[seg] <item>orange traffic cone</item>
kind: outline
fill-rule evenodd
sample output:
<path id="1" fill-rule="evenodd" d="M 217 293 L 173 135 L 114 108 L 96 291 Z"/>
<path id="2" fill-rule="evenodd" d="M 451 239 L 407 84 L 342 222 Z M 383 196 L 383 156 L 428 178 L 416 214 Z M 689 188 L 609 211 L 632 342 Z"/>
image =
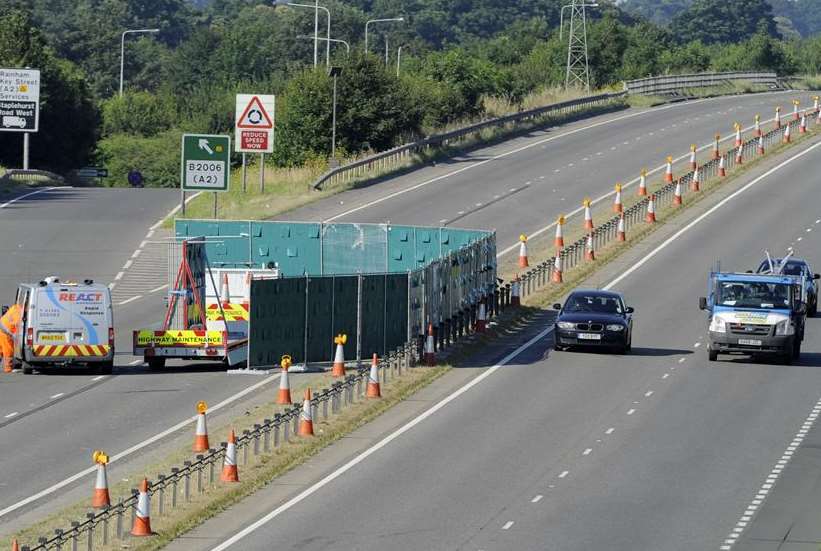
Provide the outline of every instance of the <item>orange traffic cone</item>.
<path id="1" fill-rule="evenodd" d="M 715 136 L 715 140 L 713 145 L 713 149 L 712 156 L 714 160 L 718 160 L 720 156 L 720 134 L 716 134 Z"/>
<path id="2" fill-rule="evenodd" d="M 799 121 L 799 107 L 800 103 L 798 99 L 794 100 L 793 101 L 793 119 L 797 121 L 798 119 Z"/>
<path id="3" fill-rule="evenodd" d="M 222 307 L 227 308 L 230 304 L 230 290 L 228 277 L 228 273 L 223 273 L 223 276 L 221 288 L 220 297 L 222 301 Z"/>
<path id="4" fill-rule="evenodd" d="M 210 448 L 207 430 L 206 417 L 207 405 L 205 401 L 201 401 L 196 404 L 197 414 L 195 437 L 192 450 L 195 452 L 205 452 Z"/>
<path id="5" fill-rule="evenodd" d="M 694 170 L 691 182 L 691 190 L 695 192 L 700 191 L 700 172 L 697 166 L 695 170 Z"/>
<path id="6" fill-rule="evenodd" d="M 621 194 L 622 188 L 621 184 L 617 183 L 615 187 L 615 197 L 613 207 L 613 212 L 617 214 L 623 212 L 623 207 L 622 198 Z"/>
<path id="7" fill-rule="evenodd" d="M 757 114 L 755 115 L 754 130 L 755 136 L 758 137 L 762 136 L 762 131 L 760 125 L 760 116 L 761 115 Z"/>
<path id="8" fill-rule="evenodd" d="M 565 222 L 565 218 L 562 214 L 557 220 L 555 236 L 554 243 L 554 247 L 559 250 L 564 247 L 563 234 L 563 226 Z"/>
<path id="9" fill-rule="evenodd" d="M 585 251 L 585 259 L 588 261 L 595 261 L 595 256 L 594 245 L 592 233 L 588 234 Z"/>
<path id="10" fill-rule="evenodd" d="M 759 155 L 765 155 L 765 149 L 764 145 L 763 136 L 758 137 L 758 143 L 757 150 Z"/>
<path id="11" fill-rule="evenodd" d="M 11 551 L 19 551 L 19 547 L 17 539 L 16 538 L 12 540 L 12 542 Z"/>
<path id="12" fill-rule="evenodd" d="M 229 434 L 226 447 L 223 469 L 221 473 L 220 480 L 223 482 L 230 482 L 232 483 L 239 482 L 238 473 L 236 449 L 236 438 L 234 430 L 232 429 Z"/>
<path id="13" fill-rule="evenodd" d="M 144 478 L 140 485 L 138 498 L 133 525 L 132 526 L 131 535 L 136 537 L 149 536 L 153 535 L 150 524 L 150 504 L 149 485 L 147 479 Z"/>
<path id="14" fill-rule="evenodd" d="M 291 405 L 292 403 L 289 381 L 288 370 L 291 365 L 291 357 L 287 355 L 283 355 L 281 362 L 281 370 L 280 383 L 278 392 L 277 403 L 279 405 Z"/>
<path id="15" fill-rule="evenodd" d="M 517 273 L 511 284 L 511 306 L 518 306 L 521 304 L 520 291 L 520 279 Z"/>
<path id="16" fill-rule="evenodd" d="M 381 392 L 379 380 L 379 376 L 378 357 L 375 353 L 373 357 L 367 385 L 366 396 L 370 398 L 381 398 Z"/>
<path id="17" fill-rule="evenodd" d="M 676 184 L 674 192 L 673 205 L 678 206 L 682 205 L 682 192 L 680 180 L 675 183 Z"/>
<path id="18" fill-rule="evenodd" d="M 425 342 L 424 353 L 425 364 L 430 367 L 435 366 L 436 364 L 436 356 L 434 343 L 434 339 L 433 324 L 429 322 L 428 330 Z"/>
<path id="19" fill-rule="evenodd" d="M 722 177 L 726 177 L 725 158 L 724 154 L 720 157 L 719 166 L 719 176 Z"/>
<path id="20" fill-rule="evenodd" d="M 561 254 L 557 251 L 554 261 L 554 267 L 552 275 L 552 281 L 555 283 L 563 283 L 562 270 L 562 263 L 563 265 Z"/>
<path id="21" fill-rule="evenodd" d="M 583 201 L 584 213 L 584 229 L 589 231 L 594 228 L 590 206 L 591 206 L 591 201 L 587 198 Z"/>
<path id="22" fill-rule="evenodd" d="M 665 182 L 668 183 L 672 183 L 673 179 L 673 170 L 672 166 L 673 164 L 673 160 L 671 156 L 668 156 L 666 161 Z"/>
<path id="23" fill-rule="evenodd" d="M 695 144 L 692 144 L 690 150 L 690 154 L 689 161 L 691 169 L 692 170 L 694 170 L 697 165 L 696 157 L 696 153 L 697 147 Z"/>
<path id="24" fill-rule="evenodd" d="M 486 298 L 482 298 L 478 304 L 476 321 L 475 326 L 475 331 L 479 333 L 485 332 L 487 327 L 487 315 L 485 303 Z"/>
<path id="25" fill-rule="evenodd" d="M 106 468 L 109 458 L 104 452 L 97 450 L 92 453 L 92 458 L 97 467 L 96 479 L 94 489 L 92 500 L 92 507 L 98 509 L 104 508 L 110 506 L 110 498 L 107 481 L 107 473 Z"/>
<path id="26" fill-rule="evenodd" d="M 312 402 L 311 389 L 307 388 L 305 392 L 302 411 L 300 415 L 300 420 L 298 430 L 298 434 L 301 436 L 314 436 L 312 416 Z M 367 387 L 370 388 L 370 381 Z"/>
<path id="27" fill-rule="evenodd" d="M 775 124 L 777 129 L 781 129 L 781 108 L 779 105 L 777 108 L 776 106 L 775 120 Z"/>
<path id="28" fill-rule="evenodd" d="M 345 369 L 344 350 L 344 345 L 347 340 L 347 336 L 344 334 L 340 334 L 335 337 L 334 341 L 336 345 L 335 356 L 332 371 L 332 377 L 344 377 L 346 373 Z"/>
<path id="29" fill-rule="evenodd" d="M 807 131 L 806 115 L 802 114 L 801 116 L 799 130 L 800 134 L 805 134 Z"/>
<path id="30" fill-rule="evenodd" d="M 742 165 L 743 163 L 743 147 L 739 147 L 736 151 L 735 164 L 738 165 Z"/>
<path id="31" fill-rule="evenodd" d="M 783 136 L 783 143 L 788 145 L 791 141 L 791 125 L 787 124 L 784 129 Z"/>
<path id="32" fill-rule="evenodd" d="M 642 169 L 640 176 L 638 189 L 637 194 L 639 196 L 647 196 L 647 190 L 646 181 L 647 171 L 646 169 Z"/>
<path id="33" fill-rule="evenodd" d="M 250 299 L 252 276 L 251 272 L 247 272 L 245 277 L 244 294 L 242 303 L 242 307 L 247 311 L 250 311 Z"/>
<path id="34" fill-rule="evenodd" d="M 647 209 L 645 221 L 650 224 L 654 224 L 656 222 L 655 209 L 655 195 L 651 195 L 647 204 Z"/>
<path id="35" fill-rule="evenodd" d="M 734 126 L 735 130 L 735 147 L 740 147 L 743 143 L 741 133 L 741 127 L 740 123 L 736 122 Z"/>
<path id="36" fill-rule="evenodd" d="M 626 235 L 624 218 L 624 214 L 622 213 L 619 218 L 617 228 L 617 240 L 621 242 L 626 241 Z"/>
<path id="37" fill-rule="evenodd" d="M 520 238 L 520 247 L 518 264 L 520 268 L 525 268 L 529 267 L 528 259 L 527 246 L 527 237 L 525 234 L 521 234 L 519 240 Z"/>

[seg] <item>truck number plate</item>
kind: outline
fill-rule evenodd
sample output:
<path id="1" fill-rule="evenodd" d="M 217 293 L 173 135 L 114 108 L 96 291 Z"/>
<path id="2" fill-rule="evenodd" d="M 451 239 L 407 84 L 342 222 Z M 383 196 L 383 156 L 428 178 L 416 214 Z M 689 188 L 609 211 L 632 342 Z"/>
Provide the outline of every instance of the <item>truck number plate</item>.
<path id="1" fill-rule="evenodd" d="M 738 342 L 741 345 L 755 346 L 759 346 L 763 345 L 761 340 L 751 339 L 739 339 Z"/>
<path id="2" fill-rule="evenodd" d="M 579 333 L 578 335 L 578 339 L 583 340 L 601 340 L 601 334 L 595 333 Z"/>
<path id="3" fill-rule="evenodd" d="M 38 335 L 38 342 L 65 342 L 66 340 L 64 332 L 39 332 Z"/>

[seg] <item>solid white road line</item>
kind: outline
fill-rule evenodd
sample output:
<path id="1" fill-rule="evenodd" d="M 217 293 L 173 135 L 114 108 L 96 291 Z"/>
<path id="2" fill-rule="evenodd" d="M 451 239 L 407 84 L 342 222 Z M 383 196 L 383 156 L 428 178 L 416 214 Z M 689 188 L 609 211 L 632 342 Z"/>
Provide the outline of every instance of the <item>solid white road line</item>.
<path id="1" fill-rule="evenodd" d="M 141 296 L 143 295 L 139 295 L 131 297 L 130 298 L 120 302 L 116 305 L 120 306 L 133 302 L 143 297 Z"/>
<path id="2" fill-rule="evenodd" d="M 0 518 L 42 498 L 97 471 L 95 466 L 81 471 L 61 481 L 1 510 L 0 511 Z M 113 463 L 134 453 L 166 437 L 196 421 L 196 416 L 192 416 L 161 432 L 110 457 L 109 463 Z M 209 408 L 210 412 L 218 411 L 267 384 L 279 379 L 279 374 L 268 377 L 250 386 Z"/>
<path id="3" fill-rule="evenodd" d="M 25 199 L 32 196 L 44 193 L 55 190 L 72 189 L 72 186 L 54 186 L 30 192 L 12 199 L 4 203 L 0 204 L 0 209 L 5 208 L 17 202 Z"/>

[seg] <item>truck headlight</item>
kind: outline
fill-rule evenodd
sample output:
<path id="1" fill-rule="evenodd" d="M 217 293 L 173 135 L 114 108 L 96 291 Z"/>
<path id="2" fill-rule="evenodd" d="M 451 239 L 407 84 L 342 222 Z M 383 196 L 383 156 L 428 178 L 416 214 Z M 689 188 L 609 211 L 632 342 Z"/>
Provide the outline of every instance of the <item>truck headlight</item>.
<path id="1" fill-rule="evenodd" d="M 726 333 L 726 323 L 724 319 L 717 315 L 712 317 L 711 322 L 709 327 L 709 331 L 719 333 Z"/>
<path id="2" fill-rule="evenodd" d="M 571 330 L 575 329 L 575 323 L 569 322 L 558 322 L 557 326 L 561 329 L 566 330 Z"/>
<path id="3" fill-rule="evenodd" d="M 606 325 L 606 330 L 611 331 L 618 332 L 624 330 L 624 326 L 620 324 L 610 324 Z"/>
<path id="4" fill-rule="evenodd" d="M 789 336 L 794 335 L 795 331 L 794 327 L 790 320 L 784 320 L 777 323 L 776 326 L 775 335 L 780 336 Z"/>

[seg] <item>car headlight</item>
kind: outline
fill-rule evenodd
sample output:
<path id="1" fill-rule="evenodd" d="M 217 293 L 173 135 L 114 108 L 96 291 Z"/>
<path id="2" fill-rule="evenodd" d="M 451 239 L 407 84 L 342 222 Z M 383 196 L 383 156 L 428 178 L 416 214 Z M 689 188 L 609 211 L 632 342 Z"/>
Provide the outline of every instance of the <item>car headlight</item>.
<path id="1" fill-rule="evenodd" d="M 726 323 L 724 319 L 718 315 L 714 315 L 711 320 L 709 331 L 719 333 L 726 333 Z"/>
<path id="2" fill-rule="evenodd" d="M 787 336 L 794 335 L 795 330 L 793 325 L 790 320 L 784 320 L 777 323 L 776 326 L 775 335 L 780 336 Z"/>
<path id="3" fill-rule="evenodd" d="M 614 331 L 616 332 L 624 330 L 624 326 L 620 324 L 609 324 L 605 326 L 608 331 Z"/>
<path id="4" fill-rule="evenodd" d="M 558 327 L 561 329 L 566 330 L 570 330 L 575 329 L 575 323 L 569 322 L 558 322 Z"/>

